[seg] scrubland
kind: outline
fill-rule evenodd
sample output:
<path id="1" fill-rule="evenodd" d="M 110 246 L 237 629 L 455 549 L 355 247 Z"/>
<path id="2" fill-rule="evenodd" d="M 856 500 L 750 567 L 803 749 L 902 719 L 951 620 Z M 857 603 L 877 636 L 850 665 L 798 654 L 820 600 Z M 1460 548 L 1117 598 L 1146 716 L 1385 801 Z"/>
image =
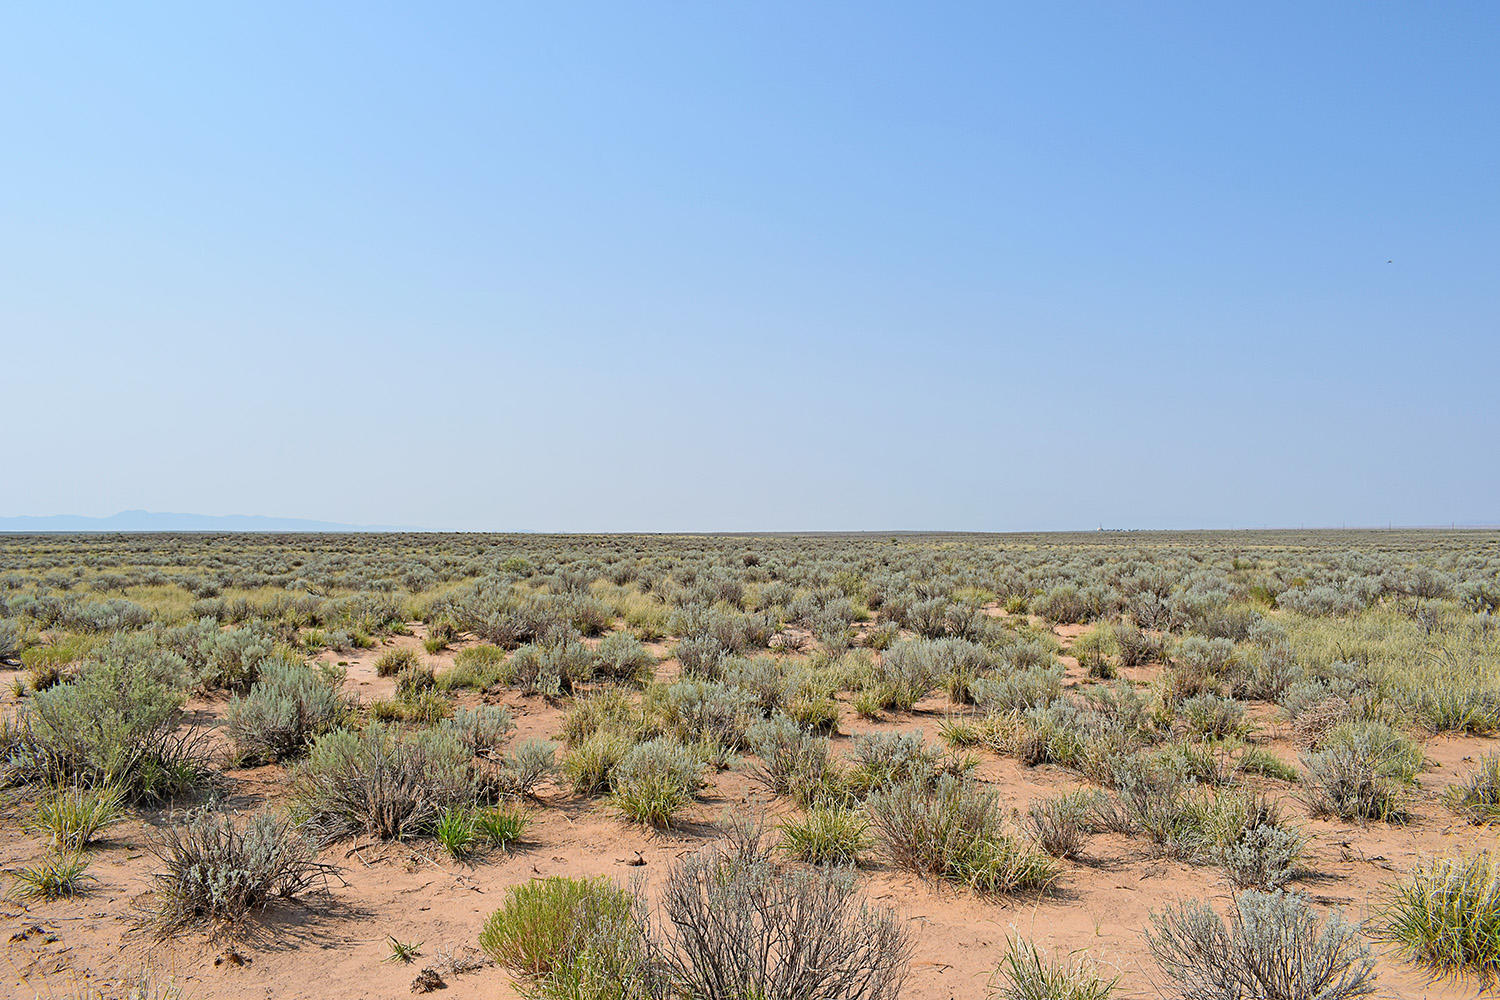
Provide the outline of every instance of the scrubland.
<path id="1" fill-rule="evenodd" d="M 922 1000 L 1137 997 L 1247 998 L 1462 997 L 1489 991 L 1500 971 L 1500 628 L 1500 533 L 1485 531 L 629 536 L 459 535 L 0 535 L 0 853 L 5 983 L 17 997 L 386 997 L 444 989 L 446 996 L 621 1000 Z"/>

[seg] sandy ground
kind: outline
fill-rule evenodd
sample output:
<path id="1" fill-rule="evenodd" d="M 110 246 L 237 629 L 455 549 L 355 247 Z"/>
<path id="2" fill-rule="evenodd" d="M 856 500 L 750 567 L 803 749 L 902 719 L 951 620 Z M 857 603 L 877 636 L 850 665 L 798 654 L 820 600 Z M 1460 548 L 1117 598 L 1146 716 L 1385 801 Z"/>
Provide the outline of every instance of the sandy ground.
<path id="1" fill-rule="evenodd" d="M 0 900 L 1 980 L 18 999 L 71 997 L 88 985 L 109 997 L 126 996 L 122 981 L 149 966 L 184 986 L 186 996 L 241 1000 L 405 997 L 421 968 L 472 952 L 485 917 L 500 904 L 505 887 L 542 875 L 597 875 L 658 881 L 675 858 L 717 835 L 727 813 L 764 812 L 771 818 L 792 811 L 747 776 L 743 766 L 715 776 L 680 831 L 651 833 L 616 816 L 603 800 L 579 800 L 562 787 L 545 787 L 523 845 L 464 864 L 447 859 L 431 842 L 401 844 L 354 841 L 332 846 L 323 857 L 344 870 L 323 897 L 270 909 L 233 942 L 211 940 L 200 930 L 159 942 L 136 924 L 154 860 L 144 846 L 168 812 L 135 814 L 93 852 L 96 886 L 77 899 L 30 905 Z M 1069 862 L 1055 892 L 1029 899 L 991 898 L 895 872 L 876 860 L 862 871 L 861 881 L 871 899 L 893 908 L 912 925 L 916 951 L 905 995 L 920 1000 L 982 997 L 1009 934 L 1019 932 L 1055 949 L 1086 951 L 1108 973 L 1121 976 L 1120 996 L 1155 996 L 1142 933 L 1150 911 L 1180 898 L 1208 898 L 1222 906 L 1231 896 L 1215 870 L 1152 859 L 1142 838 L 1093 836 L 1081 861 Z M 1492 743 L 1479 739 L 1432 738 L 1411 821 L 1402 826 L 1305 820 L 1312 839 L 1307 876 L 1293 885 L 1319 903 L 1361 918 L 1373 914 L 1381 888 L 1424 858 L 1494 846 L 1495 833 L 1460 822 L 1436 798 Z M 978 749 L 980 777 L 993 784 L 1009 807 L 1022 812 L 1031 798 L 1083 785 L 1076 774 L 1049 765 L 1031 769 Z M 1449 998 L 1477 996 L 1475 985 L 1436 981 L 1382 953 L 1377 995 L 1395 998 Z M 0 809 L 0 868 L 11 869 L 43 858 L 46 844 L 23 829 L 27 803 L 11 791 Z M 286 780 L 282 768 L 228 770 L 229 806 L 248 811 L 275 803 Z M 510 706 L 519 727 L 515 738 L 558 736 L 563 710 L 542 698 L 506 693 L 483 700 Z M 840 740 L 870 729 L 923 730 L 932 741 L 949 706 L 940 695 L 878 725 L 844 712 Z M 505 970 L 489 965 L 459 974 L 444 972 L 443 998 L 515 997 Z M 392 680 L 375 677 L 373 662 L 380 649 L 348 655 L 348 687 L 366 702 L 391 694 Z M 1273 723 L 1260 733 L 1261 744 L 1293 762 L 1297 751 Z M 388 938 L 420 943 L 420 956 L 410 965 L 389 961 Z M 192 716 L 210 725 L 223 712 L 223 701 L 191 703 Z M 1285 784 L 1267 780 L 1295 815 L 1307 815 Z M 452 650 L 425 658 L 440 670 L 452 662 Z M 420 630 L 392 644 L 420 648 Z M 0 671 L 6 701 L 14 671 Z M 1069 656 L 1070 681 L 1083 676 Z M 1056 631 L 1066 644 L 1079 630 Z"/>

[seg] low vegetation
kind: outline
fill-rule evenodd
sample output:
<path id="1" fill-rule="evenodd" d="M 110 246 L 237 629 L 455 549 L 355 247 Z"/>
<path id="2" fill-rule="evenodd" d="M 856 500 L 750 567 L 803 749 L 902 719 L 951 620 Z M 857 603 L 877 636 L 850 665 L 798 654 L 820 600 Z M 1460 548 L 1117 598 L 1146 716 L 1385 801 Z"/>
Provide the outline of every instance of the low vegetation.
<path id="1" fill-rule="evenodd" d="M 1043 918 L 1103 897 L 1116 864 L 1188 874 L 1207 900 L 1157 908 L 1148 937 L 1157 993 L 1184 997 L 1342 1000 L 1371 993 L 1377 961 L 1491 981 L 1500 974 L 1494 857 L 1500 798 L 1500 632 L 1500 536 L 1490 531 L 1046 536 L 182 536 L 0 536 L 0 775 L 14 804 L 10 897 L 45 920 L 47 907 L 108 907 L 133 893 L 164 942 L 245 929 L 264 911 L 289 900 L 311 918 L 345 887 L 334 860 L 364 885 L 401 865 L 497 893 L 479 943 L 529 997 L 611 1000 L 815 996 L 823 1000 L 888 1000 L 901 992 L 914 951 L 929 947 L 906 928 L 949 904 L 1000 915 L 1017 894 Z M 1095 999 L 1144 991 L 1136 966 L 1056 946 L 1068 933 L 975 949 L 961 975 L 989 975 L 991 997 Z M 419 963 L 417 987 L 472 972 L 419 908 L 371 936 L 375 969 Z M 1344 865 L 1391 825 L 1425 849 L 1454 817 L 1473 847 L 1460 858 Z M 1368 892 L 1386 881 L 1368 928 L 1389 950 L 1372 956 L 1357 927 L 1298 893 L 1329 880 Z M 860 889 L 887 867 L 929 882 L 883 909 Z M 572 878 L 580 823 L 621 877 Z M 922 975 L 959 990 L 957 977 L 923 964 Z M 763 808 L 777 818 L 767 833 L 745 821 Z M 624 873 L 652 872 L 650 894 Z"/>

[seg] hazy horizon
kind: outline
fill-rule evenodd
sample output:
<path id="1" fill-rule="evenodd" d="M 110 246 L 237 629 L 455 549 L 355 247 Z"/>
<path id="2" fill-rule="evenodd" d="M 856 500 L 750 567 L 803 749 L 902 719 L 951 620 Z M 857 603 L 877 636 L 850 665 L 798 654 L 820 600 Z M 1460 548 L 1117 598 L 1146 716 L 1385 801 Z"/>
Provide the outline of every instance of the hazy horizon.
<path id="1" fill-rule="evenodd" d="M 828 527 L 776 529 L 705 529 L 648 531 L 575 529 L 541 530 L 521 526 L 467 529 L 428 525 L 351 524 L 320 519 L 282 517 L 262 514 L 211 514 L 133 510 L 97 517 L 64 514 L 0 516 L 0 533 L 175 533 L 212 532 L 245 533 L 440 533 L 463 532 L 505 534 L 606 535 L 703 535 L 948 534 L 1072 534 L 1096 532 L 1172 532 L 1388 531 L 1500 530 L 1500 524 L 1478 523 L 1420 524 L 1368 524 L 1226 525 L 1191 528 L 1173 527 L 1143 528 L 1103 525 L 1040 529 L 1023 527 L 986 529 L 958 529 L 939 527 L 891 527 L 860 529 Z"/>
<path id="2" fill-rule="evenodd" d="M 1500 79 L 1500 6 L 1474 2 L 1441 6 L 1297 5 L 858 6 L 497 5 L 15 6 L 0 13 L 0 69 L 9 151 L 0 171 L 0 296 L 12 430 L 4 514 L 106 517 L 121 511 L 258 511 L 269 517 L 459 530 L 596 531 L 1045 530 L 1488 525 L 1500 522 L 1500 393 L 1500 135 L 1492 126 Z"/>

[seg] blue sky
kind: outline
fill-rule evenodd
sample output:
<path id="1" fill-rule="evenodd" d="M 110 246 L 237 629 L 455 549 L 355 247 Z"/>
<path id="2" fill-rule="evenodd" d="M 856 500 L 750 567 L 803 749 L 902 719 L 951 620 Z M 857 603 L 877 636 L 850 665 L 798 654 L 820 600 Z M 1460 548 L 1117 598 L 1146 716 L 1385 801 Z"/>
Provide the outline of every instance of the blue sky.
<path id="1" fill-rule="evenodd" d="M 444 528 L 593 530 L 1018 529 L 1500 522 L 1500 398 L 1500 4 L 287 4 L 9 5 L 0 16 L 0 296 L 9 472 L 3 514 L 107 513 L 126 508 L 269 514 Z"/>

